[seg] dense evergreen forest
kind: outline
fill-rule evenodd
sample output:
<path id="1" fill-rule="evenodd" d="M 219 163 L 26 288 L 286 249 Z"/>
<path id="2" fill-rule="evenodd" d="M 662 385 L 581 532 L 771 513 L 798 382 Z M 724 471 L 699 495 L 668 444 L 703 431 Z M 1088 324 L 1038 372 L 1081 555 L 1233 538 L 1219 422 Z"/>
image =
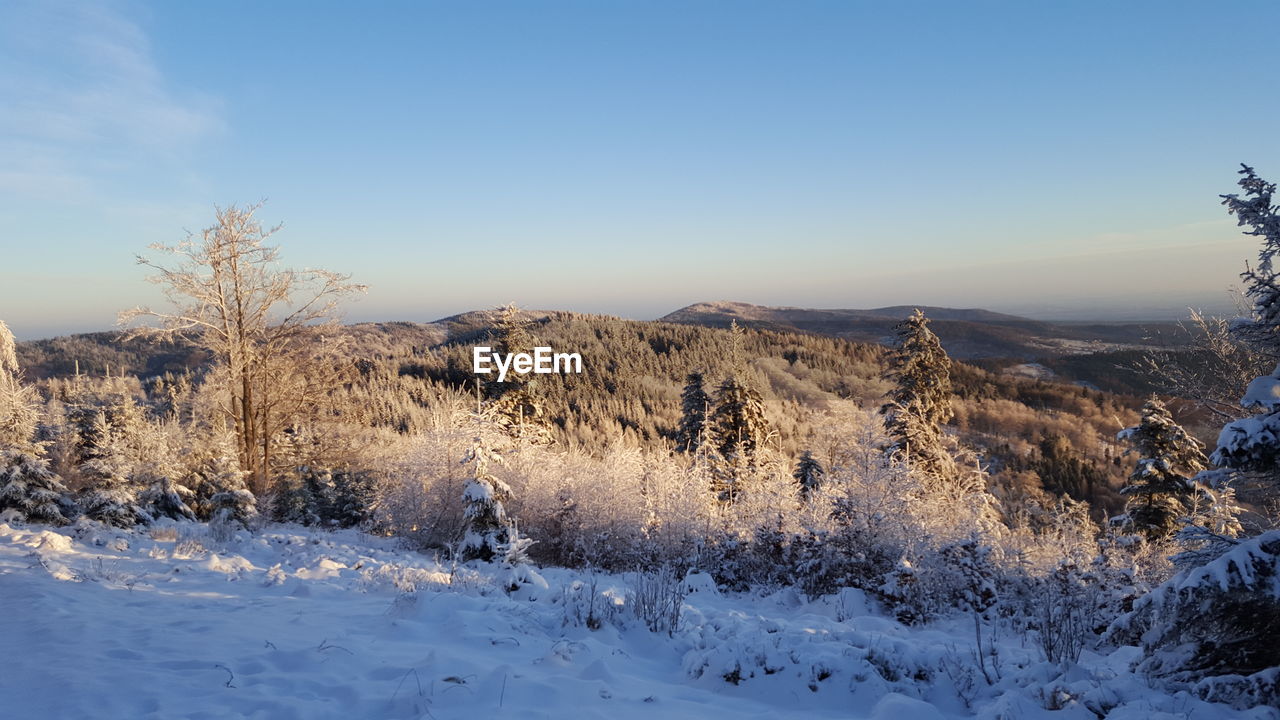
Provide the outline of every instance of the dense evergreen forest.
<path id="1" fill-rule="evenodd" d="M 592 452 L 619 441 L 646 449 L 673 448 L 681 415 L 681 389 L 689 372 L 698 371 L 715 383 L 732 371 L 731 332 L 725 329 L 559 312 L 521 314 L 537 343 L 582 353 L 583 375 L 539 375 L 529 382 L 559 443 Z M 1090 503 L 1097 516 L 1118 512 L 1124 503 L 1117 492 L 1127 474 L 1114 433 L 1134 421 L 1141 398 L 1094 390 L 1080 385 L 1020 378 L 958 362 L 953 369 L 956 414 L 951 426 L 963 443 L 981 450 L 994 487 L 1006 492 L 1060 492 Z M 371 323 L 340 327 L 337 343 L 351 371 L 342 413 L 370 425 L 408 434 L 420 432 L 432 421 L 441 397 L 474 394 L 477 380 L 471 369 L 471 347 L 492 340 L 500 311 L 478 311 L 431 324 Z M 887 347 L 804 333 L 745 330 L 742 345 L 753 382 L 763 396 L 772 433 L 768 442 L 787 458 L 814 449 L 815 433 L 844 401 L 874 409 L 887 392 Z M 125 376 L 139 380 L 139 402 L 150 407 L 161 401 L 153 393 L 206 372 L 210 355 L 195 344 L 124 338 L 120 333 L 106 332 L 19 343 L 17 357 L 32 379 L 67 380 L 79 370 L 83 377 Z"/>

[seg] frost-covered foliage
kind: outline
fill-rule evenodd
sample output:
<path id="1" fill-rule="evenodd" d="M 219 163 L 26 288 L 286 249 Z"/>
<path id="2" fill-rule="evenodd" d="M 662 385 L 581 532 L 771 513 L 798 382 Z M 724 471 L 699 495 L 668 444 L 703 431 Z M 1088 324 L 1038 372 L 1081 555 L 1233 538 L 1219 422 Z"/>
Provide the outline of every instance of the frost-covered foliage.
<path id="1" fill-rule="evenodd" d="M 1191 688 L 1204 697 L 1241 704 L 1280 704 L 1280 585 L 1280 531 L 1273 531 L 1241 542 L 1208 564 L 1184 571 L 1135 602 L 1133 611 L 1116 620 L 1108 633 L 1113 642 L 1142 645 L 1146 653 L 1138 670 Z"/>
<path id="2" fill-rule="evenodd" d="M 1237 504 L 1234 487 L 1230 484 L 1234 474 L 1231 470 L 1211 469 L 1199 473 L 1195 478 L 1195 494 L 1184 525 L 1177 533 L 1175 538 L 1181 550 L 1172 560 L 1177 566 L 1185 568 L 1203 565 L 1236 545 L 1244 530 L 1239 518 L 1244 509 Z"/>
<path id="3" fill-rule="evenodd" d="M 1169 538 L 1191 511 L 1197 490 L 1194 477 L 1205 468 L 1207 462 L 1200 443 L 1175 422 L 1167 409 L 1157 398 L 1152 397 L 1144 405 L 1140 424 L 1118 432 L 1117 439 L 1128 443 L 1139 458 L 1127 484 L 1121 491 L 1128 499 L 1123 524 L 1153 540 Z"/>
<path id="4" fill-rule="evenodd" d="M 60 477 L 49 469 L 47 461 L 25 452 L 5 449 L 0 455 L 0 511 L 11 510 L 17 511 L 28 521 L 62 525 L 69 521 L 68 513 L 73 507 L 66 499 L 67 490 Z"/>
<path id="5" fill-rule="evenodd" d="M 1254 411 L 1254 415 L 1226 424 L 1219 435 L 1216 449 L 1211 458 L 1215 464 L 1238 471 L 1255 473 L 1274 479 L 1280 454 L 1280 364 L 1270 375 L 1259 377 L 1250 383 L 1241 401 L 1241 405 Z"/>

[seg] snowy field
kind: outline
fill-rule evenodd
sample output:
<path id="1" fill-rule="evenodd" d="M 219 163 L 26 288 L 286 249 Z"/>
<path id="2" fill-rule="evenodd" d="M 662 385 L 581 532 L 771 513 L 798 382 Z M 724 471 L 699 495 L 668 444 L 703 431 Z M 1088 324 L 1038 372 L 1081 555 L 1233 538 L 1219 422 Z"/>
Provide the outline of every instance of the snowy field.
<path id="1" fill-rule="evenodd" d="M 1085 655 L 1080 665 L 1063 668 L 1041 662 L 1035 645 L 1018 636 L 1001 636 L 997 678 L 989 686 L 972 662 L 972 624 L 966 619 L 909 629 L 883 616 L 856 590 L 809 604 L 789 589 L 768 595 L 722 594 L 696 576 L 689 578 L 680 627 L 671 635 L 651 632 L 628 606 L 629 578 L 548 569 L 511 595 L 504 592 L 499 569 L 451 568 L 382 538 L 280 525 L 218 543 L 203 525 L 181 524 L 128 532 L 86 523 L 70 528 L 0 524 L 0 630 L 6 662 L 0 677 L 0 715 L 13 718 L 575 718 L 883 718 L 887 720 L 950 717 L 1027 718 L 1278 718 L 1266 708 L 1241 711 L 1154 689 L 1129 671 L 1137 648 Z"/>

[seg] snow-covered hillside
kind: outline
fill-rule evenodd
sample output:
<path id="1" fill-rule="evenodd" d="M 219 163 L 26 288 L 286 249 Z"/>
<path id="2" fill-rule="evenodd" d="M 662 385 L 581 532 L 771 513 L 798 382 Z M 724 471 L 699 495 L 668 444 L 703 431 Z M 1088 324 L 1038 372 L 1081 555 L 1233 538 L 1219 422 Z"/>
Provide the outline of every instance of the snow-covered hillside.
<path id="1" fill-rule="evenodd" d="M 1018 637 L 1002 636 L 991 686 L 972 663 L 972 625 L 963 618 L 911 630 L 886 618 L 857 590 L 809 604 L 792 590 L 766 595 L 722 594 L 699 574 L 685 580 L 680 624 L 673 633 L 651 632 L 635 611 L 637 578 L 547 569 L 509 595 L 499 568 L 450 567 L 386 540 L 351 531 L 327 532 L 280 525 L 217 543 L 204 525 L 180 523 L 127 532 L 84 521 L 70 528 L 0 524 L 0 630 L 6 662 L 0 676 L 0 715 L 17 718 L 468 718 L 502 716 L 538 718 L 867 717 L 901 720 L 944 717 L 1063 718 L 1276 718 L 1276 712 L 1260 707 L 1246 712 L 1152 689 L 1129 670 L 1138 648 L 1121 648 L 1104 657 L 1086 652 L 1080 665 L 1063 668 L 1039 661 L 1038 650 Z"/>

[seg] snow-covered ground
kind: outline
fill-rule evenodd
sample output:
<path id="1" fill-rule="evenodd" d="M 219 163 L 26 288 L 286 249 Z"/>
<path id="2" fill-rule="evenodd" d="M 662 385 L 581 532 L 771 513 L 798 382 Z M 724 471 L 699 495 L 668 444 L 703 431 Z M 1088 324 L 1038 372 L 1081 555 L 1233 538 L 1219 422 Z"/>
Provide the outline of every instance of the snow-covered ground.
<path id="1" fill-rule="evenodd" d="M 910 629 L 882 616 L 858 591 L 809 603 L 790 590 L 763 596 L 719 593 L 708 583 L 691 579 L 680 628 L 672 635 L 651 632 L 627 609 L 628 578 L 550 569 L 538 571 L 547 583 L 504 593 L 498 569 L 451 568 L 386 540 L 348 531 L 330 533 L 283 525 L 216 543 L 203 525 L 185 524 L 132 532 L 86 524 L 70 528 L 0 524 L 0 716 L 16 718 L 535 718 L 881 718 L 892 720 L 947 717 L 1060 718 L 1277 718 L 1269 708 L 1242 711 L 1152 689 L 1128 669 L 1139 651 L 1125 647 L 1103 656 L 1086 652 L 1081 664 L 1064 669 L 1039 661 L 1038 651 L 1020 637 L 1000 636 L 999 676 L 989 686 L 971 662 L 972 626 L 966 619 Z M 592 596 L 605 620 L 594 630 L 581 621 Z"/>

